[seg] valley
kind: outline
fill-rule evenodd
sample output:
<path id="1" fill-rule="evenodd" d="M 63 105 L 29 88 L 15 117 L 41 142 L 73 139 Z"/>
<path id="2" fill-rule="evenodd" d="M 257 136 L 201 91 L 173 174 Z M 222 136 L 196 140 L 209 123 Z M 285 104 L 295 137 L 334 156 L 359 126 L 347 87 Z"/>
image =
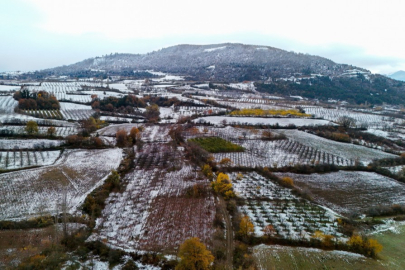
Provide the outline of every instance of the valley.
<path id="1" fill-rule="evenodd" d="M 180 69 L 181 61 L 168 68 L 150 69 L 159 53 L 155 52 L 137 63 L 133 76 L 121 76 L 117 70 L 87 77 L 78 76 L 85 63 L 44 71 L 41 78 L 0 78 L 0 236 L 0 269 L 11 269 L 128 269 L 173 269 L 180 263 L 177 256 L 182 243 L 195 236 L 207 247 L 214 259 L 212 269 L 373 269 L 400 269 L 404 262 L 398 254 L 403 247 L 405 210 L 405 116 L 403 106 L 397 103 L 372 103 L 367 99 L 358 104 L 351 99 L 337 100 L 303 97 L 290 92 L 260 91 L 265 80 L 234 80 L 217 64 L 204 60 L 211 68 L 202 72 L 198 62 L 191 62 L 192 73 Z M 352 68 L 319 58 L 312 71 L 329 70 L 321 76 L 350 76 Z M 223 53 L 229 56 L 243 50 L 237 46 L 200 48 L 196 58 L 201 54 Z M 255 49 L 253 59 L 274 48 Z M 216 80 L 208 73 L 214 69 L 223 76 Z M 373 76 L 362 70 L 354 75 L 362 74 L 364 80 Z M 277 80 L 292 78 L 279 71 Z M 102 64 L 118 60 L 109 55 Z M 132 56 L 118 55 L 129 62 L 134 61 Z M 319 79 L 317 73 L 311 73 L 308 79 Z M 295 75 L 299 82 L 306 80 L 304 75 Z M 301 55 L 289 55 L 297 63 Z M 19 240 L 12 243 L 6 240 L 9 236 Z"/>

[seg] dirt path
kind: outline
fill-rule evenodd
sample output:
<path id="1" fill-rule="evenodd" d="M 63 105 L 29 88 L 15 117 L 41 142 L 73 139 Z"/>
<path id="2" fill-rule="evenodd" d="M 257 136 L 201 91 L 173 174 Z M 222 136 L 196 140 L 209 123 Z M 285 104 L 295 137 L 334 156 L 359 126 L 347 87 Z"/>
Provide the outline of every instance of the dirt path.
<path id="1" fill-rule="evenodd" d="M 221 210 L 225 220 L 226 236 L 226 253 L 227 269 L 233 270 L 233 252 L 234 248 L 233 243 L 234 245 L 233 236 L 233 230 L 232 226 L 231 219 L 226 208 L 226 204 L 223 198 L 219 196 L 219 200 L 220 208 Z"/>

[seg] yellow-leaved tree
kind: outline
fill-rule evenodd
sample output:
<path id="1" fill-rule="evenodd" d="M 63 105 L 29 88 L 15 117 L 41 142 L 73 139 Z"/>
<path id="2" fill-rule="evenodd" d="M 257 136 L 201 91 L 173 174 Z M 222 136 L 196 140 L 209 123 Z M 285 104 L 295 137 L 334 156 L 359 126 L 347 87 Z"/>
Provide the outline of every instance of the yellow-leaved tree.
<path id="1" fill-rule="evenodd" d="M 179 249 L 178 256 L 180 258 L 180 262 L 176 267 L 177 270 L 201 270 L 210 269 L 210 266 L 214 260 L 214 257 L 209 250 L 207 250 L 205 244 L 201 243 L 199 238 L 194 237 L 185 240 Z"/>
<path id="2" fill-rule="evenodd" d="M 254 232 L 254 226 L 249 217 L 245 215 L 241 220 L 240 225 L 239 233 L 243 236 L 249 236 L 253 234 Z"/>
<path id="3" fill-rule="evenodd" d="M 218 177 L 217 177 L 216 181 L 212 182 L 212 188 L 213 188 L 215 192 L 219 193 L 224 196 L 225 199 L 229 199 L 235 196 L 234 192 L 232 190 L 232 185 L 231 183 L 228 175 L 223 173 L 219 173 Z"/>

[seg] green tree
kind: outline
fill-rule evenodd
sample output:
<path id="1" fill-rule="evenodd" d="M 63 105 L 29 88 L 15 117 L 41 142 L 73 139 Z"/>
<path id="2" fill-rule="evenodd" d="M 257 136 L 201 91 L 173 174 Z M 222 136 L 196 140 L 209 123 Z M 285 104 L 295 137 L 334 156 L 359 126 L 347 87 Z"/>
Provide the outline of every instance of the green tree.
<path id="1" fill-rule="evenodd" d="M 34 121 L 28 121 L 26 125 L 25 130 L 27 133 L 27 134 L 31 135 L 39 133 L 38 132 L 38 124 Z"/>
<path id="2" fill-rule="evenodd" d="M 195 237 L 186 239 L 179 249 L 178 256 L 180 258 L 180 262 L 176 267 L 177 270 L 201 270 L 210 269 L 210 265 L 214 262 L 214 257 L 209 250 L 207 250 L 205 244 L 201 243 L 199 238 Z"/>

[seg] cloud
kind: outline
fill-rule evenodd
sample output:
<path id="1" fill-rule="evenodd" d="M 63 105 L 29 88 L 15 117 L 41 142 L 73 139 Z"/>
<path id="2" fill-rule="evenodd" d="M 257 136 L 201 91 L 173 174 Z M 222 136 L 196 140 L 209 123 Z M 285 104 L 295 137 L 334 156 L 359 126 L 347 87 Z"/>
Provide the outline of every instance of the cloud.
<path id="1" fill-rule="evenodd" d="M 306 1 L 269 1 L 252 0 L 248 2 L 207 0 L 203 1 L 168 0 L 117 0 L 113 1 L 101 0 L 1 0 L 0 5 L 0 35 L 5 38 L 0 44 L 0 70 L 17 68 L 23 70 L 44 68 L 45 64 L 52 66 L 66 64 L 86 58 L 112 52 L 143 53 L 164 47 L 181 43 L 200 44 L 231 42 L 273 46 L 283 49 L 323 56 L 339 63 L 348 63 L 380 72 L 405 66 L 405 40 L 401 35 L 405 21 L 402 12 L 404 5 L 402 0 L 391 0 L 388 4 L 377 0 L 337 1 L 310 0 Z"/>

